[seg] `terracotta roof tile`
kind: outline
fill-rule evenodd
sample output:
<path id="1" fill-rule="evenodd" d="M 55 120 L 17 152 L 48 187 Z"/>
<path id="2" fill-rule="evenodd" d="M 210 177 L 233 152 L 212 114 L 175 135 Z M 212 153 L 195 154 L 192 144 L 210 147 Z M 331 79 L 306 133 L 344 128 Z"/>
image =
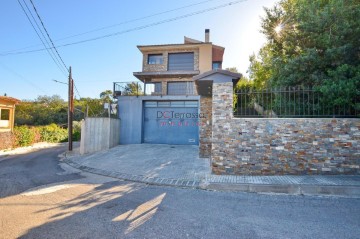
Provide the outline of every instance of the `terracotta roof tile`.
<path id="1" fill-rule="evenodd" d="M 13 102 L 16 104 L 22 101 L 20 100 L 12 97 L 4 96 L 0 96 L 0 100 L 8 101 Z"/>

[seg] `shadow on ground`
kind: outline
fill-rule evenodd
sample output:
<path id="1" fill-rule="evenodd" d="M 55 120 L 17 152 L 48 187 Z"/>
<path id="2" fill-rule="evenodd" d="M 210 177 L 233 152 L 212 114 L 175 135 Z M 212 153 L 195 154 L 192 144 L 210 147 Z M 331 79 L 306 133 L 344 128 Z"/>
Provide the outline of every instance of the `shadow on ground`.
<path id="1" fill-rule="evenodd" d="M 19 238 L 102 238 L 106 237 L 117 238 L 122 237 L 130 233 L 154 217 L 167 193 L 150 192 L 145 195 L 139 190 L 145 186 L 138 184 L 133 184 L 117 181 L 112 181 L 101 185 L 88 192 L 82 194 L 72 199 L 65 201 L 60 204 L 44 209 L 36 211 L 35 214 L 46 214 L 51 215 L 48 221 L 51 221 L 29 230 Z M 141 200 L 132 200 L 135 198 L 141 198 Z"/>
<path id="2" fill-rule="evenodd" d="M 25 154 L 8 156 L 0 161 L 0 198 L 2 198 L 18 194 L 32 188 L 44 185 L 73 180 L 82 178 L 82 176 L 77 173 L 70 173 L 68 174 L 60 167 L 58 155 L 66 150 L 64 144 L 56 147 L 44 149 L 41 149 L 31 152 Z"/>

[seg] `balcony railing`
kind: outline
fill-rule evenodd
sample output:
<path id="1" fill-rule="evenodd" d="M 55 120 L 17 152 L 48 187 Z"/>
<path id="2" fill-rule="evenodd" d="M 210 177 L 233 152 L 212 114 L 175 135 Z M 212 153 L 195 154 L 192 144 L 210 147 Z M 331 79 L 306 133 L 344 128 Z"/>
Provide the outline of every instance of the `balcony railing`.
<path id="1" fill-rule="evenodd" d="M 144 83 L 140 82 L 114 82 L 113 85 L 113 92 L 114 96 L 136 96 L 145 95 L 144 91 Z"/>
<path id="2" fill-rule="evenodd" d="M 113 93 L 115 97 L 124 96 L 140 96 L 149 95 L 153 96 L 160 95 L 196 95 L 195 87 L 193 81 L 186 81 L 182 82 L 167 82 L 167 90 L 166 94 L 163 94 L 162 83 L 160 82 L 151 82 L 147 83 L 139 82 L 113 82 Z"/>

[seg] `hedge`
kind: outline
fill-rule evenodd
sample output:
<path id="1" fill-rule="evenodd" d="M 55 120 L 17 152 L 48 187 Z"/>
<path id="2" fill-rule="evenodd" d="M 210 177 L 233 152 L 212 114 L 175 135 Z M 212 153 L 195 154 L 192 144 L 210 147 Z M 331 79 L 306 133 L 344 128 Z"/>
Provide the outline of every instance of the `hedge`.
<path id="1" fill-rule="evenodd" d="M 51 143 L 64 142 L 68 140 L 68 133 L 67 129 L 62 128 L 55 124 L 52 124 L 44 126 L 14 126 L 14 141 L 13 143 L 14 147 L 30 146 L 31 145 L 38 142 L 49 142 Z M 80 140 L 80 127 L 75 127 L 73 134 L 73 140 Z"/>

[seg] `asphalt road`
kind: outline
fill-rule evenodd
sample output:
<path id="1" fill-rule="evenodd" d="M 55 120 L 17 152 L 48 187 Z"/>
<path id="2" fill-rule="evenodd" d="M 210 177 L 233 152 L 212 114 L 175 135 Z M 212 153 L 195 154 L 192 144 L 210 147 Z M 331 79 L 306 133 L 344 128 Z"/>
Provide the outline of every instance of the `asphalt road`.
<path id="1" fill-rule="evenodd" d="M 217 238 L 360 238 L 360 199 L 349 198 L 272 195 L 207 191 L 155 186 L 120 181 L 105 177 L 80 172 L 60 163 L 57 156 L 65 148 L 59 147 L 13 157 L 0 161 L 0 181 L 7 186 L 0 186 L 0 238 Z"/>

